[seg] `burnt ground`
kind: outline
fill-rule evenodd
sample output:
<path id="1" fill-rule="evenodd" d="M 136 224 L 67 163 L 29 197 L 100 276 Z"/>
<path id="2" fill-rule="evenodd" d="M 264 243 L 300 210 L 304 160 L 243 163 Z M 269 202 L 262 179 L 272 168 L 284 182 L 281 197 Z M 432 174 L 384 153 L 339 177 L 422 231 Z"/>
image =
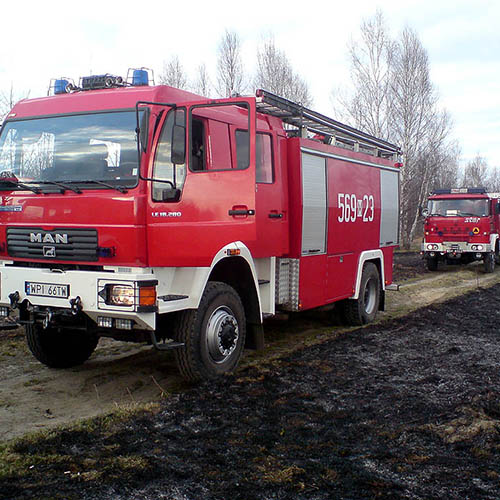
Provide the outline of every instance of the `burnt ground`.
<path id="1" fill-rule="evenodd" d="M 168 396 L 159 406 L 130 415 L 106 416 L 37 437 L 25 437 L 1 448 L 0 498 L 167 499 L 369 499 L 496 499 L 500 498 L 500 283 L 490 288 L 480 288 L 447 302 L 419 309 L 405 317 L 339 334 L 293 353 Z M 9 473 L 10 463 L 16 472 Z"/>

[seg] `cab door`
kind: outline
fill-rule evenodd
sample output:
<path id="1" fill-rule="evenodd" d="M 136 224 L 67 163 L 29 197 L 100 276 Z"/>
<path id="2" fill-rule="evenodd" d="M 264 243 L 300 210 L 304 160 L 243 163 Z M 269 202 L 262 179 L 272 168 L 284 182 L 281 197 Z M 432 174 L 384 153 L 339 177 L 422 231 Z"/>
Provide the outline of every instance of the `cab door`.
<path id="1" fill-rule="evenodd" d="M 270 133 L 256 132 L 256 179 L 255 177 L 257 240 L 255 251 L 257 257 L 281 256 L 287 254 L 289 250 L 288 241 L 288 226 L 287 193 L 286 189 L 287 183 L 287 173 L 279 144 L 285 141 L 285 138 L 277 137 Z"/>
<path id="2" fill-rule="evenodd" d="M 154 181 L 149 182 L 147 224 L 149 262 L 151 266 L 193 267 L 210 266 L 215 255 L 227 244 L 240 241 L 251 247 L 256 239 L 255 208 L 255 100 L 251 98 L 237 98 L 198 103 L 189 103 L 167 112 L 154 140 L 149 168 L 150 178 Z M 247 156 L 244 162 L 232 162 L 230 124 L 248 130 Z M 180 155 L 179 139 L 183 135 L 185 155 Z"/>

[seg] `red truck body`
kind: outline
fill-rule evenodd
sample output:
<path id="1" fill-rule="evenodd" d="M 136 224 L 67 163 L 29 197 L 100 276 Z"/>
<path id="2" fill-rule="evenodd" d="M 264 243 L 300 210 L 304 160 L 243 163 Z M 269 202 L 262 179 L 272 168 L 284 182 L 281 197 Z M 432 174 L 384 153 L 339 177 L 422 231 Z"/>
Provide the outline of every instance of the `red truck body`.
<path id="1" fill-rule="evenodd" d="M 499 247 L 500 207 L 498 194 L 487 193 L 483 188 L 438 189 L 428 198 L 428 206 L 425 211 L 424 234 L 422 245 L 422 251 L 429 270 L 435 271 L 440 261 L 449 264 L 465 264 L 482 259 L 485 272 L 492 272 L 499 259 Z"/>
<path id="2" fill-rule="evenodd" d="M 37 358 L 49 366 L 70 366 L 87 360 L 101 336 L 152 343 L 159 349 L 174 349 L 182 374 L 191 379 L 210 377 L 234 368 L 245 345 L 262 345 L 262 318 L 279 310 L 304 310 L 342 301 L 349 321 L 359 325 L 372 319 L 383 305 L 385 289 L 392 283 L 392 251 L 398 243 L 399 183 L 399 148 L 261 90 L 257 97 L 210 100 L 167 86 L 127 86 L 112 76 L 110 85 L 88 78 L 86 86 L 45 98 L 20 101 L 6 118 L 0 137 L 0 312 L 7 317 L 14 307 L 19 309 L 19 321 L 26 325 L 28 344 Z"/>

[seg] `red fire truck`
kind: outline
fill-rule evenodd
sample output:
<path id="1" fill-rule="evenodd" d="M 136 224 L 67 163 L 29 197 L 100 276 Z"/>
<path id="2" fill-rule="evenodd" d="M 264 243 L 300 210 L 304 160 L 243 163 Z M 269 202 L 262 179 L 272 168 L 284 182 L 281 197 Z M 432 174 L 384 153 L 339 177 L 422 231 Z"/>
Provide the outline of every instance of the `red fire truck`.
<path id="1" fill-rule="evenodd" d="M 483 261 L 485 273 L 490 273 L 494 270 L 495 262 L 499 263 L 499 244 L 500 208 L 499 195 L 486 192 L 483 188 L 436 189 L 428 199 L 428 206 L 421 212 L 425 216 L 424 229 L 424 236 L 422 244 L 422 252 L 429 270 L 433 271 L 437 270 L 438 262 L 442 261 L 448 264 L 464 264 L 479 260 Z"/>
<path id="2" fill-rule="evenodd" d="M 392 283 L 392 252 L 398 242 L 399 172 L 398 147 L 262 90 L 256 96 L 209 100 L 171 87 L 150 85 L 147 70 L 133 70 L 125 80 L 108 74 L 82 78 L 77 86 L 64 78 L 54 82 L 54 96 L 20 101 L 7 116 L 0 135 L 0 314 L 6 316 L 19 309 L 19 322 L 25 326 L 28 344 L 36 358 L 50 367 L 69 367 L 86 361 L 102 337 L 152 344 L 160 350 L 173 349 L 181 373 L 190 380 L 209 378 L 235 368 L 245 347 L 263 347 L 263 318 L 279 311 L 301 311 L 341 301 L 347 320 L 356 325 L 370 322 L 384 305 L 385 291 Z"/>

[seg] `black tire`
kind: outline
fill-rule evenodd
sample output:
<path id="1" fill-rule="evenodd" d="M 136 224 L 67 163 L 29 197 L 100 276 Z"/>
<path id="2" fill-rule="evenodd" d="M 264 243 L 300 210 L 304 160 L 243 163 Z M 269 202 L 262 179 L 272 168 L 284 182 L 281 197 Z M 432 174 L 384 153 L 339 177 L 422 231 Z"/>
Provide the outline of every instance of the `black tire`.
<path id="1" fill-rule="evenodd" d="M 240 298 L 233 288 L 223 282 L 209 282 L 202 297 L 198 309 L 182 311 L 178 319 L 176 329 L 176 340 L 186 345 L 174 351 L 177 365 L 182 376 L 187 379 L 194 381 L 210 379 L 235 369 L 242 355 L 245 343 L 246 329 L 245 311 Z"/>
<path id="2" fill-rule="evenodd" d="M 484 270 L 485 273 L 493 273 L 495 268 L 495 254 L 491 252 L 485 256 L 483 260 Z"/>
<path id="3" fill-rule="evenodd" d="M 362 274 L 358 299 L 349 299 L 344 302 L 344 317 L 348 324 L 358 326 L 372 322 L 375 318 L 379 307 L 380 295 L 380 278 L 378 270 L 374 264 L 369 262 L 365 264 Z"/>
<path id="4" fill-rule="evenodd" d="M 48 328 L 44 329 L 38 324 L 33 325 L 29 324 L 25 326 L 28 347 L 36 358 L 42 363 L 52 368 L 67 368 L 79 365 L 85 362 L 91 355 L 95 349 L 98 343 L 98 337 L 93 333 L 79 330 Z"/>
<path id="5" fill-rule="evenodd" d="M 427 257 L 426 259 L 427 269 L 432 272 L 437 271 L 438 267 L 438 261 L 437 257 Z"/>

